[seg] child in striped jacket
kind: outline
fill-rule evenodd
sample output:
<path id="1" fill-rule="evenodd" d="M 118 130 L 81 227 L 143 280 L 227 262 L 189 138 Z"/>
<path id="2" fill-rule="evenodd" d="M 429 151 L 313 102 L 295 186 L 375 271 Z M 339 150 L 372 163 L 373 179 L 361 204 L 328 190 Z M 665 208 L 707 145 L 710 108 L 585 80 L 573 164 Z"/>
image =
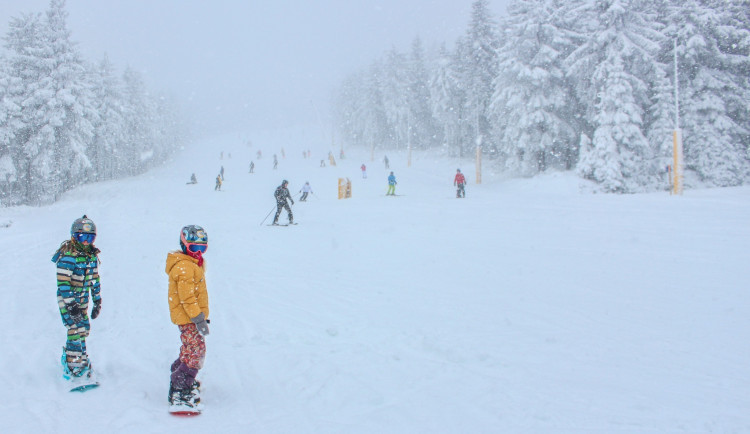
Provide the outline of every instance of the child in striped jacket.
<path id="1" fill-rule="evenodd" d="M 91 365 L 86 349 L 86 342 L 90 329 L 88 309 L 90 295 L 94 305 L 89 318 L 96 319 L 101 311 L 100 279 L 98 271 L 98 255 L 100 251 L 94 245 L 97 230 L 94 222 L 85 216 L 75 220 L 71 227 L 71 238 L 63 242 L 52 258 L 52 262 L 56 263 L 57 281 L 57 299 L 62 321 L 67 330 L 67 339 L 63 351 L 62 361 L 65 379 L 91 377 Z"/>

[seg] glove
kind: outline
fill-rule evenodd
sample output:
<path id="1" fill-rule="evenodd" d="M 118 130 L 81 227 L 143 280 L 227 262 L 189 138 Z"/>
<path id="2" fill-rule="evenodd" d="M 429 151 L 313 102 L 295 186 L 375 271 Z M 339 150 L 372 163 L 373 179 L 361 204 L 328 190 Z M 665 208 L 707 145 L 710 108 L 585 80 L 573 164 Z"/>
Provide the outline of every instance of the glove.
<path id="1" fill-rule="evenodd" d="M 101 299 L 94 301 L 94 306 L 91 313 L 91 319 L 95 319 L 99 316 L 101 309 Z"/>
<path id="2" fill-rule="evenodd" d="M 293 202 L 295 201 L 291 200 L 292 205 L 295 203 Z"/>
<path id="3" fill-rule="evenodd" d="M 206 322 L 205 316 L 203 312 L 198 315 L 190 320 L 197 326 L 198 330 L 201 335 L 205 336 L 209 334 L 209 330 L 207 320 Z"/>
<path id="4" fill-rule="evenodd" d="M 66 305 L 66 309 L 73 323 L 78 323 L 84 321 L 83 313 L 80 307 L 77 303 L 74 302 Z"/>

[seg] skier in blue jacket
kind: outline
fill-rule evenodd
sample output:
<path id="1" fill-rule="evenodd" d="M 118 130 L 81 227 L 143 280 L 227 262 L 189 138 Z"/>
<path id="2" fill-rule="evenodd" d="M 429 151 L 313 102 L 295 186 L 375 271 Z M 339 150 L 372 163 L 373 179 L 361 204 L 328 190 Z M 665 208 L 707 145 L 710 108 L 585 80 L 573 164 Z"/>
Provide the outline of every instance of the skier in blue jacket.
<path id="1" fill-rule="evenodd" d="M 395 195 L 395 187 L 397 183 L 393 172 L 391 171 L 389 176 L 388 178 L 388 182 L 389 186 L 388 187 L 387 194 L 385 195 Z"/>

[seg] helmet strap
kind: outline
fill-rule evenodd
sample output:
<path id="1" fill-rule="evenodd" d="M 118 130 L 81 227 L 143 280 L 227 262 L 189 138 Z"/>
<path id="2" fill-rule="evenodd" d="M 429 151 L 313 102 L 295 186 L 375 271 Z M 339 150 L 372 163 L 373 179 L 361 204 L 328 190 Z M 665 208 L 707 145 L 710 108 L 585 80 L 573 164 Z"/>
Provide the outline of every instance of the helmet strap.
<path id="1" fill-rule="evenodd" d="M 197 252 L 193 252 L 186 248 L 187 249 L 184 249 L 185 254 L 186 254 L 191 257 L 198 260 L 198 264 L 199 266 L 203 266 L 203 262 L 204 262 L 202 254 L 202 252 L 198 251 Z"/>

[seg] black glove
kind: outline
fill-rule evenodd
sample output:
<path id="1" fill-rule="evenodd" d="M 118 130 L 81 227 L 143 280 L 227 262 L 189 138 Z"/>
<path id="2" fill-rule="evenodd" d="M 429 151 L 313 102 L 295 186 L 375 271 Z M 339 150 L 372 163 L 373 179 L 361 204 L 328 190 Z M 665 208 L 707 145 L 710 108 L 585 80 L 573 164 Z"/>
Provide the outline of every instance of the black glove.
<path id="1" fill-rule="evenodd" d="M 295 203 L 293 202 L 295 201 L 291 200 L 292 205 Z"/>
<path id="2" fill-rule="evenodd" d="M 209 334 L 209 330 L 207 320 L 206 322 L 205 316 L 202 311 L 199 315 L 194 318 L 191 318 L 191 321 L 196 325 L 198 330 L 201 335 L 205 336 Z"/>
<path id="3" fill-rule="evenodd" d="M 66 309 L 69 316 L 70 316 L 71 320 L 74 324 L 84 321 L 83 311 L 79 308 L 81 307 L 76 303 L 74 302 L 66 305 Z"/>
<path id="4" fill-rule="evenodd" d="M 91 319 L 95 319 L 99 316 L 101 309 L 101 299 L 94 301 L 94 306 L 91 313 Z"/>

